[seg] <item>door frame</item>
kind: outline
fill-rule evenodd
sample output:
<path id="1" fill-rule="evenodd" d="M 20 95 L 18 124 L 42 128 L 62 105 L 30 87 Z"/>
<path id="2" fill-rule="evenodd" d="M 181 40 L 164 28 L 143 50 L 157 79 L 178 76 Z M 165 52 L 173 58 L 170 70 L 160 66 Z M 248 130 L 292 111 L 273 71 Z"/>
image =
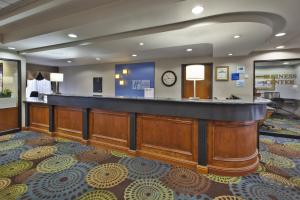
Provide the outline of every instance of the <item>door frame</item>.
<path id="1" fill-rule="evenodd" d="M 195 63 L 181 64 L 181 99 L 183 95 L 183 93 L 184 81 L 185 77 L 183 77 L 184 71 L 184 67 L 186 67 L 188 65 L 193 65 L 197 64 L 206 65 L 210 65 L 212 69 L 211 78 L 212 83 L 211 84 L 211 99 L 215 98 L 213 96 L 213 89 L 214 81 L 213 77 L 214 79 L 213 73 L 214 75 L 214 66 L 212 61 L 211 63 L 209 62 L 207 63 Z"/>
<path id="2" fill-rule="evenodd" d="M 13 61 L 17 63 L 18 81 L 18 104 L 17 102 L 18 108 L 18 127 L 16 128 L 3 131 L 0 131 L 0 135 L 3 135 L 20 131 L 22 128 L 22 85 L 21 65 L 21 60 L 12 59 L 0 58 L 0 60 L 7 61 Z"/>

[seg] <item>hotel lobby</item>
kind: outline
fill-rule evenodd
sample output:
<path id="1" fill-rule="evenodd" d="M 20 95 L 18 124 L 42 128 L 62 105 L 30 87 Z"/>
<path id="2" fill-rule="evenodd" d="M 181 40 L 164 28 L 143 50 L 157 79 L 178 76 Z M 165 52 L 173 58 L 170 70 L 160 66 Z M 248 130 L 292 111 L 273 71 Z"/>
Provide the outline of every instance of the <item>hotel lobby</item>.
<path id="1" fill-rule="evenodd" d="M 0 200 L 212 200 L 300 200 L 300 14 L 300 1 L 295 0 L 93 0 L 0 0 Z"/>

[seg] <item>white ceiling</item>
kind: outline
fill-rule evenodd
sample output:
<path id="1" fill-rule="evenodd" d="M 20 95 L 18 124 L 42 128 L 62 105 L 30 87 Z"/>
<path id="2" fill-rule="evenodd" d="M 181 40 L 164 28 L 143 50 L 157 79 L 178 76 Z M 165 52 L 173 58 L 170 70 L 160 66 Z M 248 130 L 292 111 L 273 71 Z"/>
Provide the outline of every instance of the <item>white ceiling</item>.
<path id="1" fill-rule="evenodd" d="M 0 0 L 0 10 L 11 5 L 12 4 L 16 3 L 17 2 L 22 0 Z"/>
<path id="2" fill-rule="evenodd" d="M 298 23 L 300 19 L 300 0 L 285 0 L 283 5 L 282 0 L 156 0 L 91 0 L 87 1 L 77 0 L 55 0 L 49 1 L 45 0 L 45 4 L 28 6 L 27 10 L 14 11 L 17 16 L 27 15 L 22 19 L 11 16 L 0 18 L 0 32 L 2 36 L 1 48 L 14 47 L 28 58 L 29 62 L 58 66 L 94 64 L 99 62 L 95 58 L 100 57 L 102 62 L 129 62 L 139 60 L 162 58 L 196 56 L 204 56 L 223 57 L 230 53 L 234 55 L 246 55 L 257 50 L 270 50 L 279 45 L 284 45 L 288 48 L 300 48 L 300 27 Z M 191 11 L 194 6 L 200 4 L 204 6 L 204 13 L 195 16 Z M 274 37 L 274 33 L 281 32 L 287 32 L 286 36 L 280 38 Z M 79 37 L 75 39 L 66 37 L 68 33 L 76 33 Z M 242 35 L 238 40 L 231 37 L 236 34 Z M 193 52 L 186 52 L 186 48 L 192 48 Z M 91 44 L 84 46 L 79 45 L 87 42 Z M 144 42 L 145 46 L 139 46 L 139 42 Z M 137 54 L 137 57 L 132 57 L 131 54 Z M 72 63 L 67 63 L 66 60 L 72 60 Z"/>

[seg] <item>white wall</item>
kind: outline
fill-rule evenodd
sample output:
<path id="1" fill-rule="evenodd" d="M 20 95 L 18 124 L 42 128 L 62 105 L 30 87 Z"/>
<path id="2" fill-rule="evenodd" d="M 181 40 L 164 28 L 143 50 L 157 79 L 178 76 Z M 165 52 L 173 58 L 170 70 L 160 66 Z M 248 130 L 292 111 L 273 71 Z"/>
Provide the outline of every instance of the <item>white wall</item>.
<path id="1" fill-rule="evenodd" d="M 13 52 L 5 51 L 0 51 L 0 59 L 7 59 L 20 60 L 21 62 L 21 78 L 22 84 L 21 82 L 22 88 L 22 101 L 26 99 L 25 95 L 26 75 L 26 59 L 24 57 L 17 54 Z M 23 103 L 22 110 L 22 126 L 26 125 L 25 124 L 25 110 L 24 105 Z"/>
<path id="2" fill-rule="evenodd" d="M 232 94 L 239 96 L 245 99 L 253 99 L 253 80 L 254 60 L 264 60 L 283 59 L 300 58 L 300 49 L 296 50 L 282 51 L 262 52 L 256 53 L 249 56 L 237 57 L 211 58 L 188 58 L 162 59 L 154 60 L 155 64 L 155 94 L 157 97 L 180 98 L 181 96 L 181 64 L 200 63 L 208 63 L 212 62 L 214 66 L 229 66 L 230 74 L 235 71 L 238 65 L 242 65 L 246 67 L 246 73 L 248 77 L 245 81 L 245 87 L 236 87 L 235 82 L 230 80 L 225 82 L 223 81 L 213 81 L 213 97 L 224 98 L 229 96 Z M 61 85 L 61 90 L 63 93 L 84 95 L 92 95 L 92 78 L 96 76 L 101 76 L 104 78 L 103 83 L 103 95 L 114 95 L 114 79 L 115 63 L 110 63 L 108 64 L 104 64 L 84 66 L 60 67 L 60 72 L 65 73 L 65 80 Z M 176 84 L 172 87 L 165 87 L 161 82 L 161 74 L 167 70 L 173 70 L 177 74 L 178 80 Z M 145 62 L 150 60 L 142 60 L 136 62 Z"/>

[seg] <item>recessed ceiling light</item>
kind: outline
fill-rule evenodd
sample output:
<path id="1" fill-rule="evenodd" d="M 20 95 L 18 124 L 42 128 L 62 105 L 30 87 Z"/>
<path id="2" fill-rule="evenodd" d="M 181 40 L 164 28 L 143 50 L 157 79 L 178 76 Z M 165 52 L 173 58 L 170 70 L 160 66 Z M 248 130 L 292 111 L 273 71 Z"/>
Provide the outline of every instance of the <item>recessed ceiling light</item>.
<path id="1" fill-rule="evenodd" d="M 191 52 L 193 50 L 190 48 L 185 50 L 188 52 Z"/>
<path id="2" fill-rule="evenodd" d="M 203 12 L 204 8 L 201 6 L 196 6 L 192 9 L 192 13 L 196 15 L 201 14 Z"/>
<path id="3" fill-rule="evenodd" d="M 79 36 L 75 35 L 77 34 L 72 33 L 68 34 L 68 37 L 73 38 L 77 38 Z"/>
<path id="4" fill-rule="evenodd" d="M 278 49 L 282 49 L 286 47 L 282 45 L 280 46 L 275 47 Z"/>
<path id="5" fill-rule="evenodd" d="M 79 45 L 81 46 L 86 46 L 92 44 L 91 42 L 84 42 Z"/>
<path id="6" fill-rule="evenodd" d="M 139 45 L 142 46 L 145 44 L 142 42 L 140 42 Z"/>
<path id="7" fill-rule="evenodd" d="M 285 62 L 282 64 L 287 65 L 289 64 L 289 62 Z"/>
<path id="8" fill-rule="evenodd" d="M 67 63 L 72 63 L 72 61 L 70 60 L 68 60 Z"/>
<path id="9" fill-rule="evenodd" d="M 232 53 L 228 53 L 228 56 L 232 56 L 233 54 Z"/>
<path id="10" fill-rule="evenodd" d="M 242 36 L 238 35 L 234 35 L 233 38 L 236 39 L 240 38 Z"/>
<path id="11" fill-rule="evenodd" d="M 8 49 L 13 50 L 17 49 L 14 47 L 8 47 Z"/>
<path id="12" fill-rule="evenodd" d="M 132 54 L 132 57 L 137 57 L 137 55 L 136 54 Z"/>
<path id="13" fill-rule="evenodd" d="M 99 61 L 102 59 L 98 57 L 97 56 L 96 60 Z"/>
<path id="14" fill-rule="evenodd" d="M 281 37 L 286 35 L 287 34 L 283 32 L 282 33 L 278 33 L 274 36 L 278 37 Z"/>

